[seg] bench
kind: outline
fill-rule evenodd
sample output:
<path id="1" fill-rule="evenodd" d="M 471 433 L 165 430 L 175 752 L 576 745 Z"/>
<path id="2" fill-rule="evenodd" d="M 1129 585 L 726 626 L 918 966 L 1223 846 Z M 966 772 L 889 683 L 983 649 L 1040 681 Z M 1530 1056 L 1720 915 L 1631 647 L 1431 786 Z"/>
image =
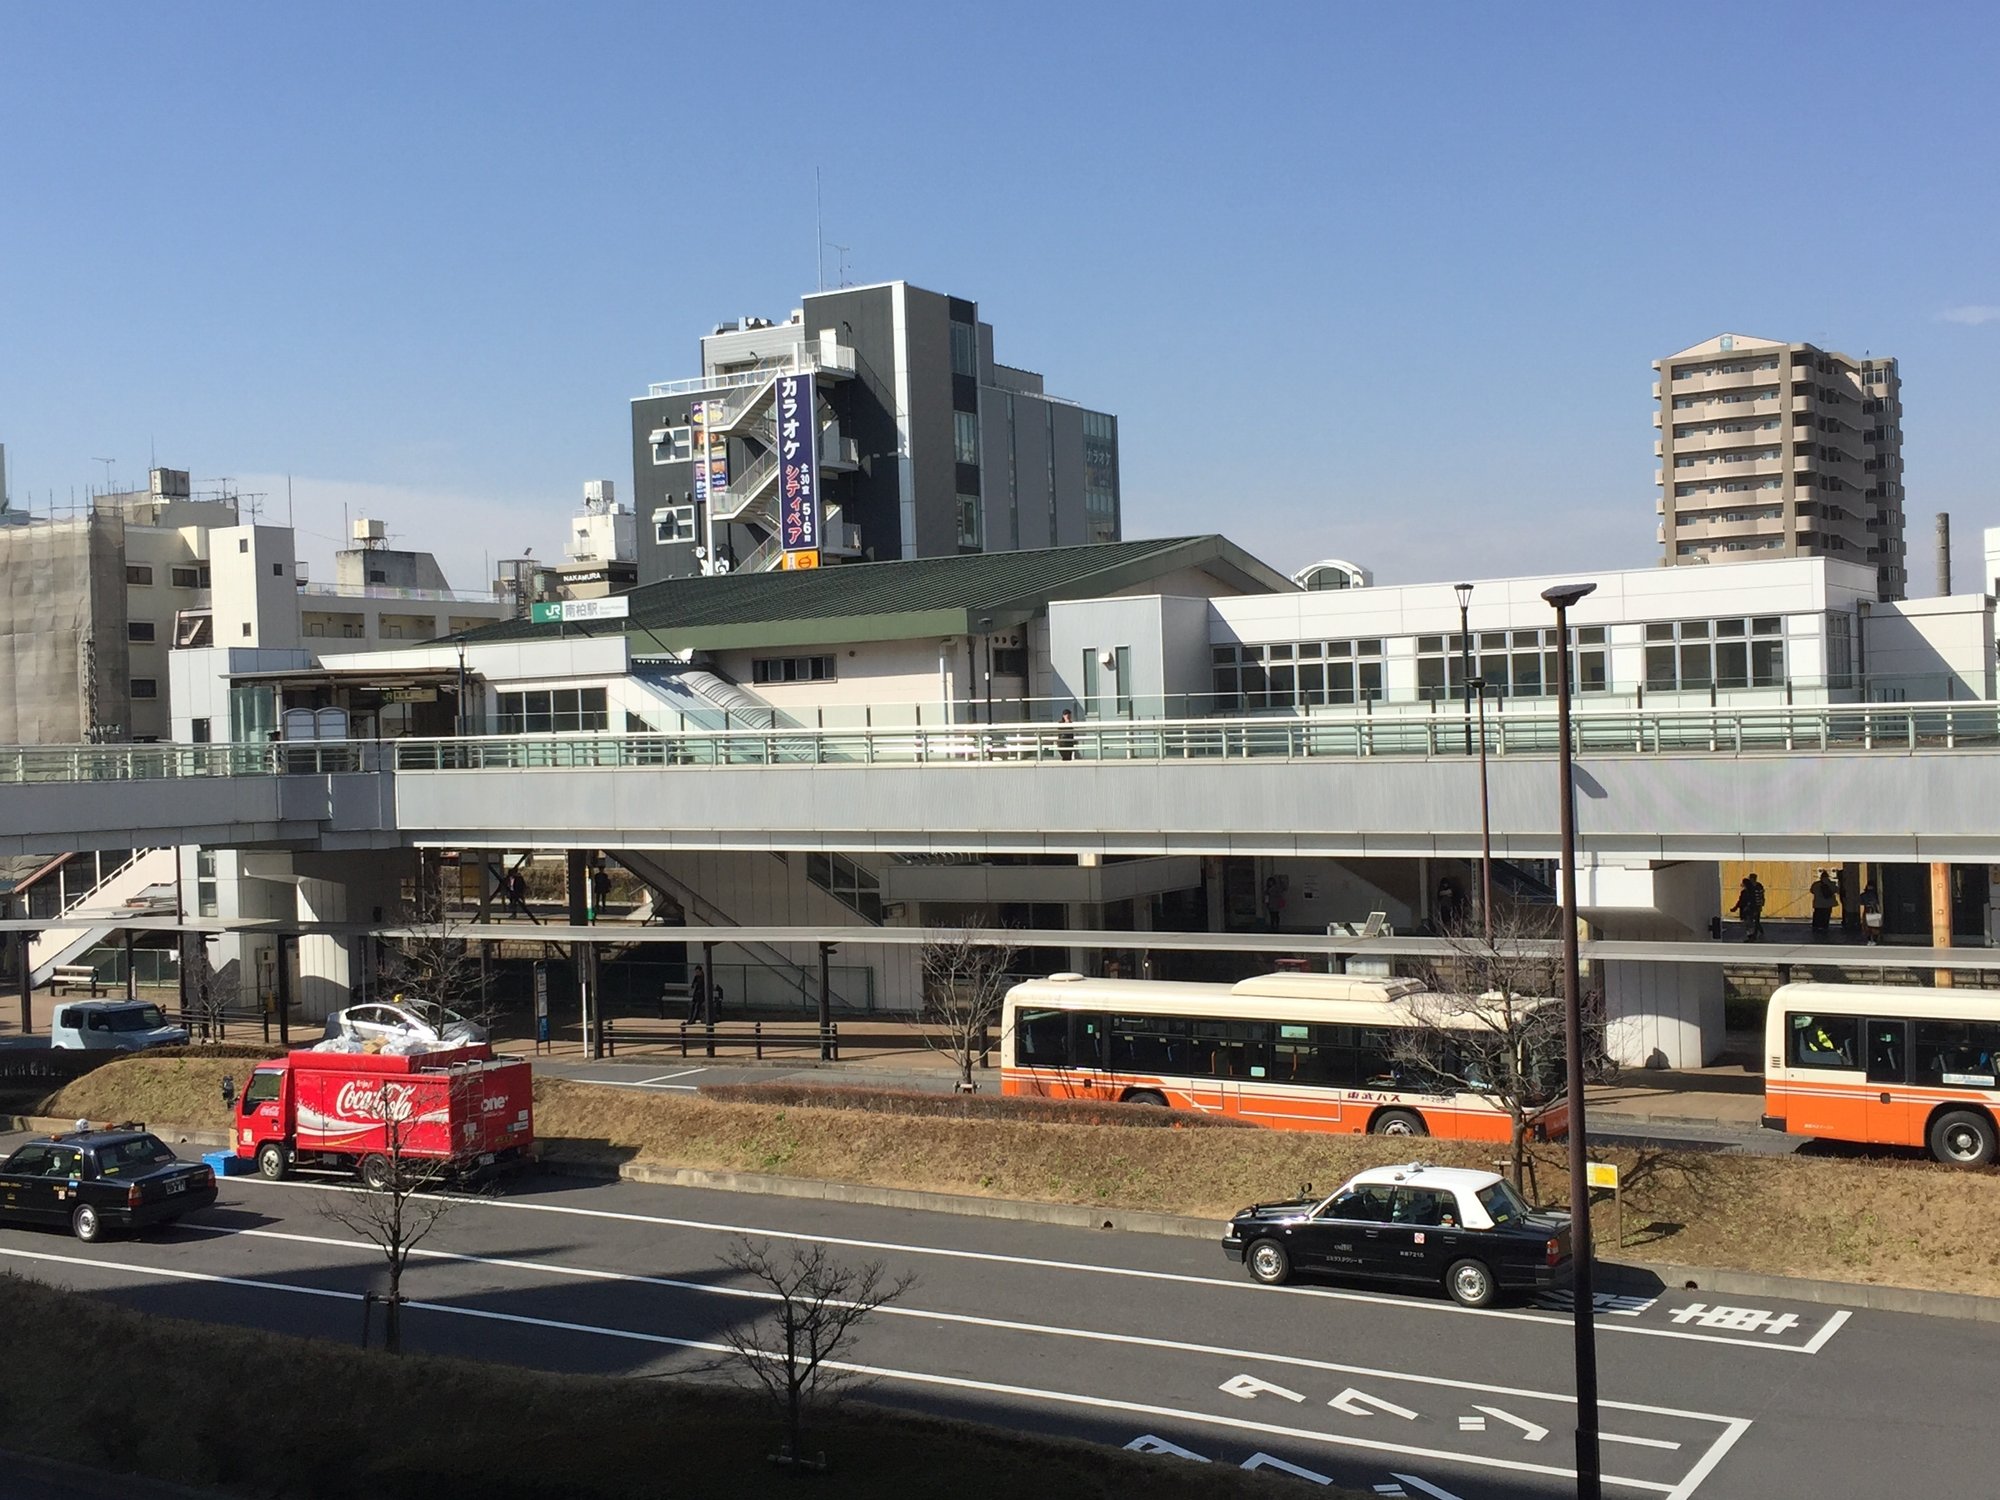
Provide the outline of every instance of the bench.
<path id="1" fill-rule="evenodd" d="M 99 997 L 105 994 L 105 987 L 92 964 L 69 964 L 54 966 L 50 982 L 51 994 L 61 993 L 65 986 L 72 992 L 86 985 L 92 997 Z"/>
<path id="2" fill-rule="evenodd" d="M 826 1058 L 838 1059 L 838 1025 L 830 1024 L 823 1035 L 817 1028 L 807 1032 L 764 1032 L 762 1022 L 731 1026 L 651 1021 L 641 1018 L 607 1019 L 603 1024 L 603 1040 L 606 1056 L 615 1056 L 620 1039 L 629 1046 L 644 1041 L 677 1042 L 681 1057 L 690 1056 L 690 1043 L 702 1048 L 704 1056 L 715 1057 L 717 1044 L 751 1047 L 757 1060 L 763 1060 L 765 1048 L 807 1048 L 821 1051 Z"/>

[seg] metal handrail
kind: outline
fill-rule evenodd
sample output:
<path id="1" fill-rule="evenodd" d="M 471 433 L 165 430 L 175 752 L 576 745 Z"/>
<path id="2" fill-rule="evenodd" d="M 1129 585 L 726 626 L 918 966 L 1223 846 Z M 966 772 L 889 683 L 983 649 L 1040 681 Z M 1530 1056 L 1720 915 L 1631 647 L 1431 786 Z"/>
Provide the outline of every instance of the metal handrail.
<path id="1" fill-rule="evenodd" d="M 0 749 L 0 783 L 132 780 L 396 771 L 874 764 L 952 765 L 1241 759 L 1323 760 L 1388 757 L 1463 760 L 1465 727 L 1457 718 L 1359 713 L 1341 716 L 1150 719 L 841 727 L 765 726 L 628 734 L 583 732 L 363 741 L 282 741 L 265 744 L 32 746 Z M 1602 755 L 1968 752 L 2000 750 L 2000 703 L 1945 702 L 1708 709 L 1580 711 L 1572 715 L 1574 753 Z M 1484 746 L 1491 756 L 1548 755 L 1556 751 L 1556 716 L 1517 713 L 1487 721 Z"/>

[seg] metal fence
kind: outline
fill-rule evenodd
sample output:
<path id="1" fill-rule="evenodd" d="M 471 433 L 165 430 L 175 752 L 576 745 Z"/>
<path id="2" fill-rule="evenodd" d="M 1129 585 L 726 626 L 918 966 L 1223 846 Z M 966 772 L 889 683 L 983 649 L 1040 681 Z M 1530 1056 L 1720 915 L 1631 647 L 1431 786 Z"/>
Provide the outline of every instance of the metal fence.
<path id="1" fill-rule="evenodd" d="M 112 745 L 0 748 L 0 783 L 117 781 L 395 770 L 403 772 L 598 768 L 893 764 L 938 765 L 1253 759 L 1462 758 L 1481 741 L 1479 724 L 1444 716 L 1409 717 L 1343 711 L 1245 717 L 979 725 L 703 730 L 672 734 L 546 734 L 376 741 L 327 741 L 218 746 Z M 1573 748 L 1577 754 L 1745 754 L 1802 752 L 1986 751 L 2000 748 L 2000 703 L 1785 705 L 1751 709 L 1581 710 L 1572 716 Z M 1487 718 L 1483 744 L 1490 755 L 1548 755 L 1556 750 L 1558 722 L 1553 712 Z"/>

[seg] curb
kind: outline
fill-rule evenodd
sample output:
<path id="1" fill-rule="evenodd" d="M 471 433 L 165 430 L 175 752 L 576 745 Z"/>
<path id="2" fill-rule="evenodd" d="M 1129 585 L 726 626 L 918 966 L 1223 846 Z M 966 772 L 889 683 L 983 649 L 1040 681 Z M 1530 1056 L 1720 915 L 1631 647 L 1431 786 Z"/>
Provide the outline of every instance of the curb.
<path id="1" fill-rule="evenodd" d="M 145 1127 L 177 1144 L 194 1145 L 215 1148 L 232 1144 L 229 1132 L 218 1128 L 187 1127 L 170 1124 Z M 74 1118 L 12 1115 L 2 1115 L 0 1119 L 0 1130 L 23 1131 L 39 1134 L 57 1135 L 73 1131 L 76 1122 Z"/>
<path id="2" fill-rule="evenodd" d="M 992 1198 L 744 1172 L 678 1167 L 649 1162 L 608 1162 L 558 1150 L 541 1158 L 540 1168 L 562 1176 L 609 1178 L 643 1183 L 934 1212 L 1064 1226 L 1194 1238 L 1220 1239 L 1217 1220 L 1116 1208 L 1094 1209 L 1087 1206 Z"/>
<path id="3" fill-rule="evenodd" d="M 880 1187 L 766 1174 L 666 1166 L 649 1162 L 609 1162 L 558 1150 L 540 1160 L 541 1169 L 564 1176 L 611 1178 L 642 1183 L 954 1214 L 963 1216 L 1220 1241 L 1217 1221 L 1211 1218 Z M 1608 1286 L 1640 1292 L 1695 1290 L 2000 1324 L 2000 1297 L 1866 1284 L 1833 1282 L 1670 1263 L 1600 1260 L 1598 1268 Z"/>

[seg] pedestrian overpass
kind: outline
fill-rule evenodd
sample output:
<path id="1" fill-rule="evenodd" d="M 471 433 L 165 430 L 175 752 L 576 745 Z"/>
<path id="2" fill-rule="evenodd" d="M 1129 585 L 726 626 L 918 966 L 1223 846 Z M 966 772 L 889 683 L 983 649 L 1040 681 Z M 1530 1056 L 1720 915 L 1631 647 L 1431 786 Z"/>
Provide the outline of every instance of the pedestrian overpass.
<path id="1" fill-rule="evenodd" d="M 1486 726 L 1483 763 L 1456 720 L 1349 713 L 1333 716 L 831 729 L 790 728 L 631 735 L 536 735 L 236 746 L 113 745 L 0 749 L 0 851 L 28 853 L 182 844 L 336 851 L 404 847 L 557 847 L 1071 855 L 1198 854 L 1479 857 L 1483 810 L 1495 858 L 1555 858 L 1559 853 L 1555 716 L 1513 715 Z M 2000 704 L 1839 705 L 1741 710 L 1577 713 L 1573 726 L 1578 845 L 1586 862 L 1717 860 L 2000 862 Z"/>

